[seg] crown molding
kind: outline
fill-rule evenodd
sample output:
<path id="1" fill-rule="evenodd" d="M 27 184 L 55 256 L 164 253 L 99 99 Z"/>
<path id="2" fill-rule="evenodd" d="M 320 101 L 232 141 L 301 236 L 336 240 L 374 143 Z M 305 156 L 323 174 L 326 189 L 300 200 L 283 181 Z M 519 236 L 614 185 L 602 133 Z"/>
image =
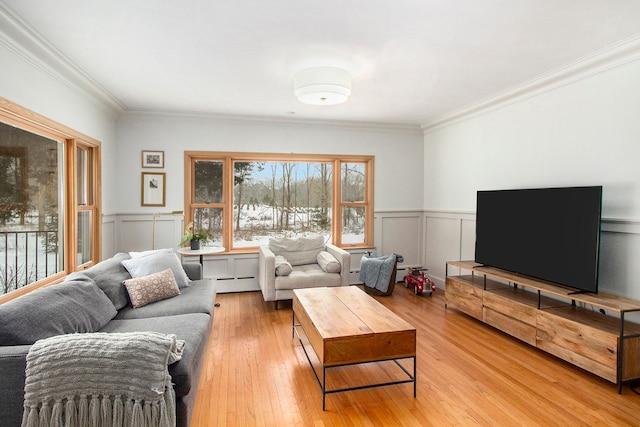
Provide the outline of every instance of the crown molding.
<path id="1" fill-rule="evenodd" d="M 421 126 L 425 134 L 471 118 L 545 93 L 566 86 L 612 69 L 640 59 L 640 34 L 593 53 L 514 87 L 506 91 L 477 103 L 461 108 Z"/>
<path id="2" fill-rule="evenodd" d="M 4 46 L 27 62 L 38 68 L 81 95 L 87 97 L 99 106 L 106 109 L 113 114 L 121 114 L 127 107 L 100 85 L 90 76 L 74 63 L 17 15 L 4 3 L 0 1 L 0 45 Z"/>
<path id="3" fill-rule="evenodd" d="M 168 117 L 189 118 L 213 120 L 232 122 L 243 122 L 275 124 L 329 127 L 376 131 L 380 132 L 384 131 L 400 133 L 408 133 L 418 135 L 422 135 L 422 131 L 419 125 L 388 123 L 380 122 L 348 121 L 316 119 L 309 119 L 289 117 L 249 115 L 236 115 L 215 113 L 180 111 L 136 110 L 126 110 L 123 115 L 128 116 Z"/>

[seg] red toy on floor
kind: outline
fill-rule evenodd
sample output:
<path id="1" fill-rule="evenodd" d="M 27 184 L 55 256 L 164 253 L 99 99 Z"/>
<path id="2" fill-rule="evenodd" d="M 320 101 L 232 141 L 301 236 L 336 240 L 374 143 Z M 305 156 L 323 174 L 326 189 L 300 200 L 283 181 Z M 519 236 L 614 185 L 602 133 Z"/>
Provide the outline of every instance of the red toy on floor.
<path id="1" fill-rule="evenodd" d="M 415 267 L 407 267 L 408 272 L 404 277 L 404 281 L 405 287 L 414 286 L 414 293 L 419 296 L 425 292 L 429 292 L 429 296 L 432 296 L 433 291 L 436 289 L 435 283 L 429 278 L 428 274 L 424 273 L 429 270 L 425 268 Z"/>

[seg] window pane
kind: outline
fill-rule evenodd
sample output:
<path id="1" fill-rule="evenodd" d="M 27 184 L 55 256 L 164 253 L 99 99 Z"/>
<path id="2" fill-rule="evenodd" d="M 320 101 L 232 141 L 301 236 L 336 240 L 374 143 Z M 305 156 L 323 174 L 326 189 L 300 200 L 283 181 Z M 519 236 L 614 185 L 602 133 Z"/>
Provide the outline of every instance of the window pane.
<path id="1" fill-rule="evenodd" d="M 342 230 L 342 244 L 360 244 L 365 242 L 365 226 L 366 224 L 365 207 L 344 207 L 342 210 L 342 221 L 343 225 Z"/>
<path id="2" fill-rule="evenodd" d="M 81 265 L 92 260 L 92 211 L 80 211 L 78 214 L 77 233 L 78 237 L 77 246 L 77 265 Z"/>
<path id="3" fill-rule="evenodd" d="M 93 166 L 92 161 L 92 149 L 77 148 L 76 153 L 76 180 L 77 204 L 81 206 L 92 205 L 93 203 L 92 184 L 93 186 L 92 175 Z"/>
<path id="4" fill-rule="evenodd" d="M 310 233 L 331 236 L 331 163 L 317 162 L 234 162 L 234 206 L 233 247 L 259 246 L 267 243 L 270 237 L 295 235 L 299 233 Z"/>
<path id="5" fill-rule="evenodd" d="M 0 294 L 6 293 L 52 275 L 63 270 L 62 247 L 62 206 L 60 202 L 62 191 L 63 144 L 5 124 L 0 123 Z"/>
<path id="6" fill-rule="evenodd" d="M 205 243 L 209 246 L 216 245 L 221 245 L 222 241 L 222 230 L 223 210 L 218 208 L 196 208 L 194 211 L 194 231 L 204 230 L 208 230 L 210 235 L 213 236 L 211 240 Z"/>
<path id="7" fill-rule="evenodd" d="M 199 160 L 195 162 L 194 170 L 195 176 L 194 188 L 195 196 L 195 203 L 202 203 L 206 204 L 221 203 L 223 194 L 223 161 L 207 161 Z"/>
<path id="8" fill-rule="evenodd" d="M 364 202 L 365 188 L 365 164 L 361 163 L 342 163 L 341 178 L 341 186 L 342 202 Z"/>

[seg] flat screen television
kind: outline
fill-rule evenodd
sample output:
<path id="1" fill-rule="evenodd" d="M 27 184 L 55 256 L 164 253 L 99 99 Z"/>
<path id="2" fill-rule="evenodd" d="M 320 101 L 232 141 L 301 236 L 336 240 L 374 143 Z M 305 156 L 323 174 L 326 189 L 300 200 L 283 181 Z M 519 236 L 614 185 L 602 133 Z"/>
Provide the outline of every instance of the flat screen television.
<path id="1" fill-rule="evenodd" d="M 475 262 L 573 288 L 581 291 L 597 293 L 598 287 L 599 257 L 602 193 L 602 186 L 477 191 Z"/>

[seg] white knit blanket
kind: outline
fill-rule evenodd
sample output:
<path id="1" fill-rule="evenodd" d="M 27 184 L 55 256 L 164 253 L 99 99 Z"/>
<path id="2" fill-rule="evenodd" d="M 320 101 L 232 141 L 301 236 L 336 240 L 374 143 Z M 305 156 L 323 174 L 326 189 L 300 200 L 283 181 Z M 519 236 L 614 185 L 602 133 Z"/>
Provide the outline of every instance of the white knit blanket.
<path id="1" fill-rule="evenodd" d="M 181 359 L 184 341 L 176 339 L 176 335 L 167 335 L 151 332 L 130 333 L 98 333 L 61 335 L 37 341 L 31 348 L 27 356 L 24 408 L 22 427 L 65 427 L 106 426 L 156 427 L 175 426 L 175 396 L 167 365 Z"/>

